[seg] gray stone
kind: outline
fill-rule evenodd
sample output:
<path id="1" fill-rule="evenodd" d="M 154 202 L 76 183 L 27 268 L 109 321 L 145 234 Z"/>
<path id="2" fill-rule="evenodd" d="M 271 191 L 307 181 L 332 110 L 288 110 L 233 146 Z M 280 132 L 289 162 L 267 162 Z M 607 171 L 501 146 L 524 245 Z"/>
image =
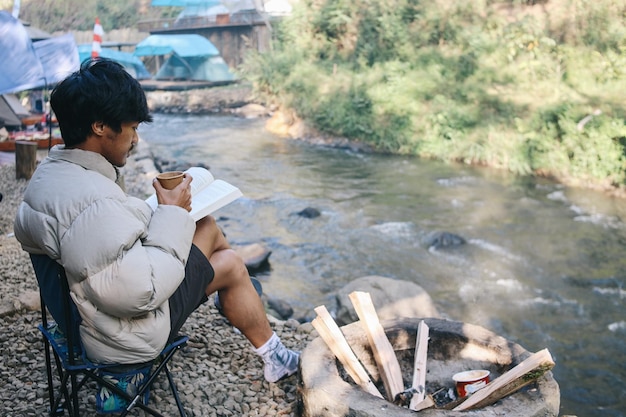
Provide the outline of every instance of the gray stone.
<path id="1" fill-rule="evenodd" d="M 378 276 L 366 276 L 352 281 L 338 291 L 336 296 L 337 302 L 336 322 L 340 325 L 347 324 L 359 320 L 348 296 L 353 291 L 369 292 L 380 320 L 391 319 L 402 317 L 441 317 L 430 296 L 421 286 L 411 282 Z"/>
<path id="2" fill-rule="evenodd" d="M 4 299 L 0 301 L 0 317 L 2 317 L 14 314 L 16 312 L 16 308 L 15 304 L 12 300 L 8 300 Z"/>
<path id="3" fill-rule="evenodd" d="M 253 272 L 268 264 L 271 251 L 264 245 L 260 243 L 255 243 L 251 244 L 238 246 L 239 245 L 233 245 L 234 250 L 241 256 L 248 270 Z"/>
<path id="4" fill-rule="evenodd" d="M 32 290 L 28 290 L 21 294 L 18 299 L 22 307 L 32 311 L 41 311 L 41 302 L 40 298 L 39 291 Z"/>
<path id="5" fill-rule="evenodd" d="M 286 320 L 292 317 L 294 311 L 291 305 L 285 301 L 277 298 L 269 296 L 267 298 L 267 302 L 270 309 L 277 314 L 280 319 Z"/>
<path id="6" fill-rule="evenodd" d="M 267 117 L 270 113 L 266 107 L 259 104 L 250 103 L 236 109 L 234 112 L 237 115 L 244 118 L 250 118 Z"/>

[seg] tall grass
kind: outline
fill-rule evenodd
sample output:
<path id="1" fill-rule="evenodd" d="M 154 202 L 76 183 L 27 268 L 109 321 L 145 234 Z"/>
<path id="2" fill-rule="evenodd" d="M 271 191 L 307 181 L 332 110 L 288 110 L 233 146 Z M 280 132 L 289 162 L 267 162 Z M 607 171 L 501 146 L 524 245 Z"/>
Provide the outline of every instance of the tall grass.
<path id="1" fill-rule="evenodd" d="M 626 83 L 626 2 L 615 0 L 552 0 L 544 1 L 472 2 L 405 0 L 301 0 L 292 17 L 275 26 L 273 52 L 251 56 L 240 69 L 263 97 L 289 108 L 322 132 L 370 143 L 381 151 L 501 167 L 519 174 L 539 174 L 621 187 L 626 180 L 624 145 L 626 141 L 626 105 L 623 99 Z"/>

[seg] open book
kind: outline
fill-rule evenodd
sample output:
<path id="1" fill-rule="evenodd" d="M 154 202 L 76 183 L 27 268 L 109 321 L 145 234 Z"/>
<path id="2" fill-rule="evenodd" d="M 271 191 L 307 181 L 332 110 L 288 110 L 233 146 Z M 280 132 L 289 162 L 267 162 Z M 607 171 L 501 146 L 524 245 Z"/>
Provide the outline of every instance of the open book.
<path id="1" fill-rule="evenodd" d="M 241 191 L 236 187 L 223 180 L 215 179 L 208 169 L 200 167 L 192 167 L 185 171 L 190 174 L 193 179 L 191 183 L 192 203 L 192 209 L 189 215 L 196 221 L 210 214 L 232 202 L 243 195 Z M 146 201 L 154 211 L 158 204 L 156 194 L 152 194 Z"/>

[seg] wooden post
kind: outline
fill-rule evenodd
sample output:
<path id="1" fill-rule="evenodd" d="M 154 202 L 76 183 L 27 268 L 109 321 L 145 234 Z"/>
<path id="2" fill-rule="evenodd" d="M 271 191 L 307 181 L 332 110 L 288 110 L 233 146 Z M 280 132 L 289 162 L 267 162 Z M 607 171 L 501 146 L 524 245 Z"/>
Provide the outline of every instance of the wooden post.
<path id="1" fill-rule="evenodd" d="M 16 141 L 15 146 L 16 170 L 16 179 L 30 179 L 35 171 L 37 160 L 37 150 L 38 146 L 36 142 L 24 141 Z"/>
<path id="2" fill-rule="evenodd" d="M 387 395 L 387 399 L 391 402 L 395 401 L 396 395 L 404 391 L 404 387 L 401 369 L 394 350 L 385 333 L 384 329 L 380 323 L 369 293 L 357 291 L 353 291 L 349 296 L 367 336 L 375 359 L 383 381 Z"/>
<path id="3" fill-rule="evenodd" d="M 375 396 L 383 399 L 383 397 L 371 380 L 369 376 L 350 347 L 343 334 L 324 305 L 314 309 L 318 315 L 312 322 L 313 327 L 315 328 L 333 353 L 339 360 L 353 380 L 366 391 Z"/>

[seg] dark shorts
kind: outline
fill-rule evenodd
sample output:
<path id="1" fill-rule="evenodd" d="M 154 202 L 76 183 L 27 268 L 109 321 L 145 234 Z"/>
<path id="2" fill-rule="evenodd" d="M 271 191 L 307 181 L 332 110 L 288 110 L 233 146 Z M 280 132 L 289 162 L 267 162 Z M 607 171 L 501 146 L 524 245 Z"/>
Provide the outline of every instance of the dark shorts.
<path id="1" fill-rule="evenodd" d="M 185 277 L 179 286 L 169 299 L 171 329 L 169 339 L 175 338 L 183 325 L 192 312 L 196 310 L 199 306 L 208 300 L 205 289 L 212 281 L 214 277 L 214 272 L 213 268 L 206 257 L 193 243 L 185 269 Z"/>

